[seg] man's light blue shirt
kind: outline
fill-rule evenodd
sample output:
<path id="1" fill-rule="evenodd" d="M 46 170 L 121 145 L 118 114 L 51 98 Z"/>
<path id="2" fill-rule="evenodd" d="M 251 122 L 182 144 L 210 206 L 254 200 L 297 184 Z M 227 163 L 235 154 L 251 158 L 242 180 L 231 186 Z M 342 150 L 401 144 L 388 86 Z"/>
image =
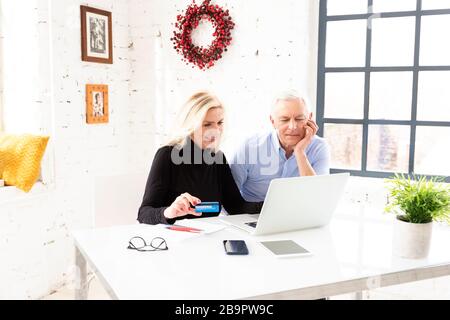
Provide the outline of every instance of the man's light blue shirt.
<path id="1" fill-rule="evenodd" d="M 279 141 L 277 132 L 274 130 L 270 132 L 253 136 L 246 140 L 235 152 L 230 162 L 230 166 L 236 183 L 246 201 L 255 202 L 264 201 L 270 184 L 271 180 L 277 178 L 285 178 L 302 176 L 294 154 L 287 160 L 285 151 L 281 146 Z M 306 155 L 310 163 L 317 175 L 325 175 L 330 173 L 330 155 L 329 146 L 323 138 L 315 136 L 306 150 Z"/>

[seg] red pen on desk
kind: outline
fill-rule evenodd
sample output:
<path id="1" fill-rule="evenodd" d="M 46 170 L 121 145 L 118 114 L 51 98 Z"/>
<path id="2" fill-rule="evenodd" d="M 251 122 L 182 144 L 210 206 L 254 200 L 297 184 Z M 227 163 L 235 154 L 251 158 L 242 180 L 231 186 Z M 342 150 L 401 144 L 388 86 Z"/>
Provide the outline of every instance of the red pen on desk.
<path id="1" fill-rule="evenodd" d="M 180 226 L 172 225 L 174 226 L 167 226 L 166 228 L 170 230 L 179 231 L 190 232 L 195 233 L 199 233 L 203 231 L 203 230 L 195 228 Z"/>

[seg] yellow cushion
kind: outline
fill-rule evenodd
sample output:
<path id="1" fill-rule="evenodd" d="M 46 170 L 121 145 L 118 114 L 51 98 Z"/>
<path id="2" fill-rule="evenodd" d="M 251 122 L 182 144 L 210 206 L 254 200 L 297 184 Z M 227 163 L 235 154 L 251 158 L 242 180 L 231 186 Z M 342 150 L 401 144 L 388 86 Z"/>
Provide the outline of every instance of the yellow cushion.
<path id="1" fill-rule="evenodd" d="M 46 148 L 49 138 L 50 137 L 35 136 L 26 134 L 28 135 L 0 135 L 0 179 L 5 180 L 5 185 L 14 186 L 26 192 L 29 192 L 39 177 L 40 171 L 40 164 Z"/>

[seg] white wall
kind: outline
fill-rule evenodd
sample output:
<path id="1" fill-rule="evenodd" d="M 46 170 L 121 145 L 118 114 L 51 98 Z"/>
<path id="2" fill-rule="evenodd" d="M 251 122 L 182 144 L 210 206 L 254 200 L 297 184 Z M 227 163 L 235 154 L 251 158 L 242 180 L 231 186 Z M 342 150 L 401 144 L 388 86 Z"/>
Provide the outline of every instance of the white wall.
<path id="1" fill-rule="evenodd" d="M 269 115 L 270 105 L 277 91 L 295 88 L 306 93 L 311 97 L 315 97 L 316 76 L 318 9 L 318 1 L 312 0 L 303 1 L 293 0 L 265 1 L 251 0 L 231 1 L 217 0 L 213 2 L 229 9 L 236 25 L 233 35 L 233 42 L 224 56 L 213 68 L 205 71 L 184 64 L 170 41 L 177 15 L 191 4 L 190 0 L 177 1 L 157 0 L 130 0 L 131 37 L 133 44 L 131 55 L 133 62 L 131 108 L 136 118 L 134 123 L 136 130 L 146 135 L 158 134 L 158 142 L 164 141 L 162 135 L 166 134 L 177 110 L 181 107 L 184 101 L 197 90 L 207 89 L 217 94 L 228 109 L 228 124 L 240 130 L 233 130 L 229 125 L 228 138 L 224 145 L 225 151 L 229 151 L 234 142 L 239 141 L 244 137 L 269 127 Z M 142 112 L 153 120 L 151 128 L 139 118 Z"/>
<path id="2" fill-rule="evenodd" d="M 233 43 L 225 57 L 213 69 L 203 72 L 184 65 L 169 41 L 176 15 L 189 4 L 190 0 L 177 1 L 155 0 L 93 0 L 89 1 L 67 0 L 29 0 L 15 1 L 3 0 L 2 17 L 16 17 L 26 12 L 28 19 L 2 19 L 3 27 L 1 37 L 10 49 L 4 53 L 4 79 L 6 83 L 3 97 L 9 132 L 30 132 L 51 135 L 50 156 L 52 163 L 50 185 L 34 189 L 31 194 L 18 196 L 6 201 L 0 196 L 0 298 L 37 298 L 47 294 L 69 280 L 73 271 L 73 246 L 70 233 L 73 229 L 93 226 L 94 190 L 95 181 L 101 177 L 148 172 L 153 156 L 176 112 L 186 98 L 199 88 L 215 91 L 228 107 L 233 127 L 243 128 L 233 136 L 243 136 L 267 126 L 267 118 L 272 96 L 277 90 L 295 87 L 315 97 L 316 21 L 311 21 L 310 10 L 317 10 L 315 1 L 286 0 L 274 2 L 248 1 L 215 1 L 229 9 L 236 23 Z M 113 66 L 81 62 L 79 4 L 85 4 L 113 12 L 114 51 L 115 57 Z M 107 83 L 110 91 L 110 124 L 89 126 L 85 122 L 85 87 L 86 83 Z"/>
<path id="3" fill-rule="evenodd" d="M 121 0 L 90 1 L 66 0 L 28 0 L 16 1 L 4 0 L 3 8 L 4 27 L 2 31 L 3 42 L 12 45 L 4 56 L 5 69 L 4 80 L 5 84 L 4 103 L 7 124 L 6 129 L 10 132 L 32 132 L 52 135 L 49 150 L 53 157 L 54 170 L 50 185 L 33 190 L 28 196 L 20 194 L 12 199 L 0 203 L 0 298 L 36 298 L 47 294 L 71 276 L 73 261 L 73 247 L 70 230 L 93 226 L 94 212 L 93 186 L 97 177 L 136 173 L 128 158 L 134 158 L 130 152 L 130 146 L 135 138 L 130 120 L 129 85 L 130 79 L 128 3 Z M 81 62 L 79 4 L 87 4 L 113 12 L 115 62 L 112 66 Z M 109 85 L 110 99 L 110 123 L 106 125 L 87 126 L 85 119 L 85 87 L 86 83 L 105 83 Z M 149 167 L 148 159 L 139 158 L 142 167 Z M 18 19 L 24 13 L 33 19 Z M 25 52 L 20 48 L 25 44 L 30 45 Z M 153 148 L 150 140 L 146 148 Z"/>

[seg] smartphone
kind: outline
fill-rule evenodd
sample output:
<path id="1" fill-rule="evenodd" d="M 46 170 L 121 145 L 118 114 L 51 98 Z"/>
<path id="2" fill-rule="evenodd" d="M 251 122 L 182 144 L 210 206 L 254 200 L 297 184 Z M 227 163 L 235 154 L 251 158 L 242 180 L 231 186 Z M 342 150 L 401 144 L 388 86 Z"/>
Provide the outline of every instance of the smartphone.
<path id="1" fill-rule="evenodd" d="M 249 253 L 246 243 L 242 240 L 224 240 L 223 242 L 225 250 L 228 255 L 248 255 Z"/>

